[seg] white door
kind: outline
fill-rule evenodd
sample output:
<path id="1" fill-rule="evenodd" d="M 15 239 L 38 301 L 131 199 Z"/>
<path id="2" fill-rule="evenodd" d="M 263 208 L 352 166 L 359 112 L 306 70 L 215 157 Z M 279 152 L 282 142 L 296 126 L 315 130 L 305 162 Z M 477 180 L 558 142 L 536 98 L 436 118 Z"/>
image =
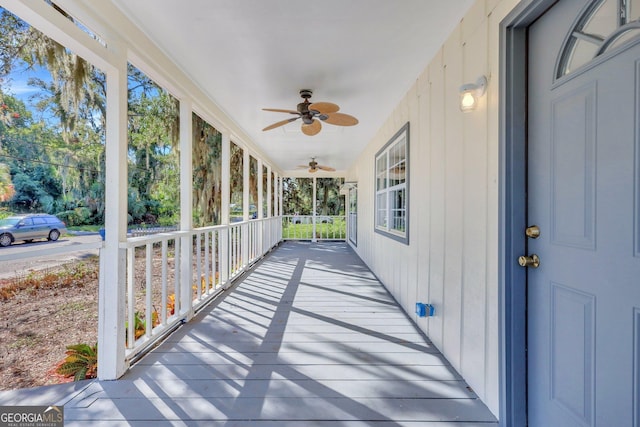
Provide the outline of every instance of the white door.
<path id="1" fill-rule="evenodd" d="M 539 268 L 527 267 L 527 298 L 528 418 L 530 427 L 604 426 L 610 427 L 640 426 L 637 412 L 640 405 L 640 111 L 640 47 L 637 30 L 628 32 L 626 42 L 593 59 L 593 52 L 584 51 L 598 45 L 598 38 L 607 39 L 607 28 L 620 24 L 604 22 L 606 18 L 616 19 L 618 1 L 561 0 L 529 28 L 528 140 L 528 223 L 539 227 L 540 237 L 527 239 L 527 255 L 537 254 L 540 260 Z M 562 56 L 564 41 L 571 32 L 580 45 Z M 582 27 L 601 29 L 601 34 L 579 33 Z M 590 4 L 603 10 L 585 12 Z M 578 18 L 590 14 L 592 18 L 581 23 Z"/>

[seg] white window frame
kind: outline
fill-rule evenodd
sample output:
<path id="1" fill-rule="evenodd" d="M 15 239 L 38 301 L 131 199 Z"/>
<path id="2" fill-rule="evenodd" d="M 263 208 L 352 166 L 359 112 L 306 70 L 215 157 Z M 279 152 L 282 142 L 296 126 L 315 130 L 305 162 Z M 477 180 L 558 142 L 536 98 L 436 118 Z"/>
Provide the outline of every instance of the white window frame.
<path id="1" fill-rule="evenodd" d="M 375 193 L 374 202 L 374 228 L 375 232 L 405 244 L 409 245 L 409 161 L 410 157 L 409 128 L 409 121 L 375 154 L 374 171 L 374 189 Z M 394 183 L 391 176 L 392 170 L 400 164 L 404 162 L 404 176 L 401 182 Z M 404 159 L 400 158 L 399 162 L 392 160 L 390 155 L 400 144 L 404 144 Z M 400 208 L 394 208 L 393 196 L 404 195 L 400 202 Z M 399 217 L 394 219 L 393 210 L 401 212 Z M 397 223 L 404 224 L 404 227 L 398 227 Z"/>

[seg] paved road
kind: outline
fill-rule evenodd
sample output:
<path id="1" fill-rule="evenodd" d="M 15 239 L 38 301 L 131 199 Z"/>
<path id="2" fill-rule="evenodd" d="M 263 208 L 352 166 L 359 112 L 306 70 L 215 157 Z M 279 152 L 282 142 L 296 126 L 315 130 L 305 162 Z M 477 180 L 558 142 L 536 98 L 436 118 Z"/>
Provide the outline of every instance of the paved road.
<path id="1" fill-rule="evenodd" d="M 30 271 L 43 269 L 53 267 L 63 263 L 98 255 L 98 249 L 82 250 L 74 250 L 74 247 L 86 243 L 100 242 L 101 238 L 98 234 L 86 234 L 73 236 L 67 235 L 54 242 L 49 242 L 45 240 L 30 243 L 18 242 L 8 247 L 0 247 L 0 279 L 2 279 L 25 275 Z M 12 260 L 6 261 L 1 259 L 5 255 L 34 252 L 32 251 L 37 250 L 68 247 L 68 252 L 42 256 L 20 260 Z"/>

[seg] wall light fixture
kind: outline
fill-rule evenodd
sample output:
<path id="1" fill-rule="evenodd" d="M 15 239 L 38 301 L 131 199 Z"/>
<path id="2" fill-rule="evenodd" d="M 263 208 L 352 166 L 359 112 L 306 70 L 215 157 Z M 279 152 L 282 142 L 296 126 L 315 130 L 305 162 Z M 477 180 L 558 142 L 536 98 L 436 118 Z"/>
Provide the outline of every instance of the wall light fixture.
<path id="1" fill-rule="evenodd" d="M 486 91 L 487 82 L 487 78 L 483 75 L 474 83 L 470 83 L 462 85 L 459 90 L 460 94 L 460 107 L 461 111 L 466 112 L 472 111 L 476 109 L 478 101 L 478 98 L 484 95 Z"/>

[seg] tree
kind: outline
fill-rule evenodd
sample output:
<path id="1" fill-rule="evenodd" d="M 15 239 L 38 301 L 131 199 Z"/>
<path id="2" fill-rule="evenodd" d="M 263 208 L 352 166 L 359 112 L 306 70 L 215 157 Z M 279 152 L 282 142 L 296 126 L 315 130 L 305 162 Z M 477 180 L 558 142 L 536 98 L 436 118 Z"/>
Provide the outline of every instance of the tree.
<path id="1" fill-rule="evenodd" d="M 244 162 L 243 149 L 234 143 L 232 142 L 230 146 L 230 199 L 232 206 L 231 212 L 236 216 L 243 214 L 243 180 Z"/>
<path id="2" fill-rule="evenodd" d="M 193 124 L 192 128 L 193 134 L 192 138 L 193 186 L 193 226 L 198 227 L 221 224 L 221 191 L 222 169 L 221 155 L 222 147 L 222 134 L 194 113 L 192 117 Z"/>
<path id="3" fill-rule="evenodd" d="M 15 190 L 12 181 L 10 173 L 9 166 L 0 162 L 0 202 L 5 202 L 11 199 L 15 193 Z"/>
<path id="4" fill-rule="evenodd" d="M 318 213 L 322 215 L 337 215 L 344 214 L 344 199 L 342 195 L 340 195 L 340 187 L 343 183 L 343 178 L 317 178 L 316 183 L 317 205 Z"/>
<path id="5" fill-rule="evenodd" d="M 17 208 L 39 209 L 47 205 L 47 209 L 64 210 L 88 204 L 95 208 L 96 219 L 101 219 L 104 203 L 95 199 L 103 197 L 104 191 L 98 188 L 103 186 L 104 178 L 103 163 L 105 114 L 105 76 L 99 70 L 58 43 L 47 37 L 4 9 L 0 9 L 0 76 L 4 87 L 9 89 L 11 82 L 6 80 L 7 75 L 15 70 L 47 68 L 51 79 L 30 79 L 29 84 L 40 89 L 34 111 L 39 114 L 39 121 L 24 122 L 24 118 L 33 117 L 20 114 L 24 127 L 13 123 L 13 127 L 21 130 L 10 135 L 13 147 L 0 147 L 0 154 L 13 151 L 14 159 L 10 166 L 12 175 L 21 174 L 20 185 L 15 185 Z M 38 162 L 56 166 L 49 176 L 50 180 L 59 180 L 58 186 L 50 182 L 38 181 L 37 172 L 44 168 L 33 166 Z M 55 5 L 50 4 L 60 13 L 69 19 L 74 20 Z M 62 187 L 52 193 L 47 187 Z M 34 200 L 35 194 L 49 194 Z M 39 182 L 38 192 L 32 186 Z M 19 148 L 19 144 L 26 144 L 26 148 Z M 23 188 L 28 193 L 20 194 Z M 56 203 L 50 202 L 51 197 Z"/>
<path id="6" fill-rule="evenodd" d="M 283 178 L 283 203 L 284 215 L 290 215 L 294 214 L 303 215 L 311 215 L 313 204 L 312 200 L 313 190 L 313 180 L 310 178 Z"/>
<path id="7" fill-rule="evenodd" d="M 178 149 L 179 125 L 179 101 L 133 66 L 129 66 L 129 186 L 136 190 L 140 202 L 147 208 L 141 216 L 130 204 L 129 212 L 134 222 L 155 222 L 161 217 L 163 222 L 179 222 L 179 153 Z"/>

